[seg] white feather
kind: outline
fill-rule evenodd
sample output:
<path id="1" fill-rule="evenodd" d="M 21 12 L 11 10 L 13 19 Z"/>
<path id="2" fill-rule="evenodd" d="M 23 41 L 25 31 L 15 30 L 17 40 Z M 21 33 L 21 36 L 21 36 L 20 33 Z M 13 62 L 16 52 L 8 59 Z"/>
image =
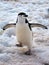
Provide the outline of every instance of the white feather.
<path id="1" fill-rule="evenodd" d="M 29 28 L 28 24 L 23 24 L 23 25 L 19 23 L 17 23 L 16 26 L 16 34 L 18 42 L 24 44 L 22 45 L 27 45 L 29 49 L 30 47 L 31 49 L 32 43 L 31 44 L 32 39 L 32 33 Z"/>

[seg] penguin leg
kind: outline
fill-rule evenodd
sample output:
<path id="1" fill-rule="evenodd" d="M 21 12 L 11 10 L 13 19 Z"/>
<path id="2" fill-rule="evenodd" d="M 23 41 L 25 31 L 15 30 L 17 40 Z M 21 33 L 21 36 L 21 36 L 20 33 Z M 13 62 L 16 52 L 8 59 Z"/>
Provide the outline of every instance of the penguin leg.
<path id="1" fill-rule="evenodd" d="M 19 44 L 16 44 L 17 47 L 22 47 L 22 43 L 20 41 Z"/>
<path id="2" fill-rule="evenodd" d="M 32 55 L 31 50 L 32 47 L 30 43 L 26 45 L 28 46 L 28 48 L 28 52 L 27 50 L 24 54 L 28 55 Z"/>

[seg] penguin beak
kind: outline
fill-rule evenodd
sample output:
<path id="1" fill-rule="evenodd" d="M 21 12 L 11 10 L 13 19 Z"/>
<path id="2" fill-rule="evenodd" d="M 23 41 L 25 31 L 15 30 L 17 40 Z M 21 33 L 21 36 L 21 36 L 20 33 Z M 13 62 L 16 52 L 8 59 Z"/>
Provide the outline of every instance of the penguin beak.
<path id="1" fill-rule="evenodd" d="M 28 15 L 25 15 L 25 17 L 28 17 Z"/>

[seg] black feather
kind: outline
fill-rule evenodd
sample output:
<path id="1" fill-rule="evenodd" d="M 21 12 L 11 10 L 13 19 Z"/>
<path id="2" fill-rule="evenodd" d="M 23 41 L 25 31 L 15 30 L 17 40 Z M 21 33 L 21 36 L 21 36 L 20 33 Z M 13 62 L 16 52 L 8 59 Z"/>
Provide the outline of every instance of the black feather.
<path id="1" fill-rule="evenodd" d="M 28 23 L 28 27 L 29 25 L 30 30 L 32 30 L 30 25 L 27 19 L 26 18 L 25 23 Z"/>

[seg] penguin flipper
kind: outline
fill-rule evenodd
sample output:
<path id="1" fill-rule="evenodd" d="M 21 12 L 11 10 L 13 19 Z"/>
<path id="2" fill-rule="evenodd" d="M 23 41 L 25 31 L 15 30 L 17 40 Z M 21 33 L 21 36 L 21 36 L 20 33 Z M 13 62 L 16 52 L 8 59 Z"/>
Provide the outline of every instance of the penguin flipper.
<path id="1" fill-rule="evenodd" d="M 15 27 L 16 25 L 16 23 L 11 23 L 6 25 L 3 27 L 3 31 L 4 30 L 10 27 Z"/>
<path id="2" fill-rule="evenodd" d="M 45 29 L 48 29 L 47 26 L 41 24 L 35 23 L 30 23 L 28 24 L 32 27 L 41 27 Z"/>

